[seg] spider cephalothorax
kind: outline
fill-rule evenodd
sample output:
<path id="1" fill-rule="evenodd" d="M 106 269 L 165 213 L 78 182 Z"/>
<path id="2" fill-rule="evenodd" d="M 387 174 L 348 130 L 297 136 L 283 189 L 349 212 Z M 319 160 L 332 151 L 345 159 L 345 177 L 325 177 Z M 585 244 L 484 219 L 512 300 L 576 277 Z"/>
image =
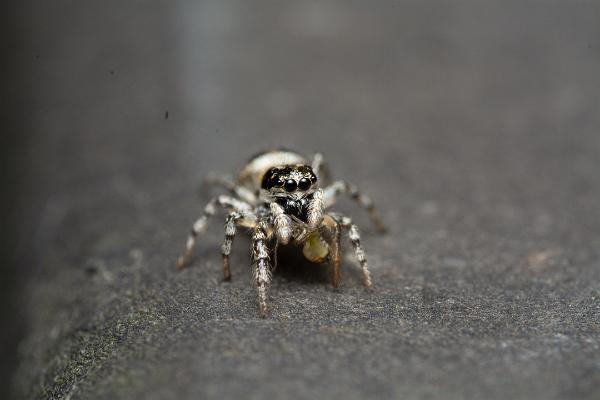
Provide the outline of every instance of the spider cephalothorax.
<path id="1" fill-rule="evenodd" d="M 310 166 L 306 165 L 298 164 L 270 168 L 264 175 L 262 180 L 261 189 L 266 191 L 265 198 L 277 204 L 283 208 L 284 213 L 301 221 L 307 223 L 309 211 L 309 206 L 314 200 L 317 181 L 317 177 Z"/>
<path id="2" fill-rule="evenodd" d="M 216 212 L 216 205 L 228 209 L 225 226 L 225 241 L 222 247 L 225 280 L 230 280 L 229 256 L 237 225 L 252 229 L 252 258 L 259 295 L 260 314 L 265 317 L 267 310 L 267 299 L 266 290 L 271 278 L 271 259 L 276 257 L 277 245 L 291 243 L 302 247 L 304 256 L 311 262 L 329 262 L 331 266 L 333 287 L 337 287 L 340 277 L 341 256 L 340 239 L 342 230 L 348 230 L 350 239 L 363 272 L 365 286 L 371 287 L 370 272 L 361 246 L 358 230 L 349 218 L 337 213 L 323 211 L 333 204 L 340 193 L 345 192 L 367 209 L 379 230 L 385 229 L 377 215 L 371 200 L 359 192 L 356 187 L 344 181 L 337 181 L 321 189 L 319 176 L 323 170 L 322 155 L 316 154 L 311 165 L 299 154 L 285 150 L 276 150 L 258 154 L 249 161 L 235 180 L 227 176 L 213 175 L 208 182 L 226 186 L 235 196 L 219 196 L 208 203 L 204 210 L 204 215 L 195 222 L 186 246 L 186 251 L 176 264 L 182 269 L 190 260 L 197 235 L 205 230 L 207 219 Z"/>

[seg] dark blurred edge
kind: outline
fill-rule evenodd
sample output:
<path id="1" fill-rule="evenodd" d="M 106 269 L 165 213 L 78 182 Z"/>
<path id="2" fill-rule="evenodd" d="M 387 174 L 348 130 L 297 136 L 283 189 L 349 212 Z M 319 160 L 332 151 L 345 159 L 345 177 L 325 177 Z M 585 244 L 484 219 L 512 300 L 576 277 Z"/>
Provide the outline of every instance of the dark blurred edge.
<path id="1" fill-rule="evenodd" d="M 27 125 L 26 105 L 28 99 L 27 80 L 20 61 L 24 46 L 24 38 L 16 4 L 3 1 L 0 7 L 4 21 L 0 29 L 2 40 L 0 40 L 2 59 L 1 67 L 2 75 L 1 85 L 3 94 L 0 98 L 2 129 L 0 148 L 0 176 L 2 188 L 0 199 L 0 217 L 2 229 L 0 235 L 0 251 L 2 262 L 0 270 L 0 399 L 8 399 L 11 377 L 15 370 L 17 359 L 17 345 L 24 331 L 24 320 L 19 307 L 24 278 L 18 274 L 19 268 L 26 260 L 19 250 L 19 245 L 22 229 L 21 222 L 25 212 L 21 202 L 26 173 L 22 169 L 22 159 L 21 155 L 26 147 Z"/>

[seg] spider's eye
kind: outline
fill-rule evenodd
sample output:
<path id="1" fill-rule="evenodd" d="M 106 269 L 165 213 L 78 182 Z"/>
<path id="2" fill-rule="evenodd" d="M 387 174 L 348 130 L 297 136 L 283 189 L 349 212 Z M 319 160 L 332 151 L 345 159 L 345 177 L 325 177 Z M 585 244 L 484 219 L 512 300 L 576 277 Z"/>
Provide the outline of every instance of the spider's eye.
<path id="1" fill-rule="evenodd" d="M 292 192 L 296 190 L 297 185 L 295 180 L 291 179 L 290 179 L 286 181 L 284 185 L 284 189 L 288 192 Z"/>
<path id="2" fill-rule="evenodd" d="M 274 187 L 278 187 L 278 188 L 283 186 L 285 182 L 285 180 L 281 177 L 277 177 L 279 178 L 276 178 L 273 184 Z"/>
<path id="3" fill-rule="evenodd" d="M 282 187 L 285 182 L 283 178 L 279 176 L 279 169 L 273 168 L 264 175 L 261 187 L 268 190 L 274 187 Z"/>
<path id="4" fill-rule="evenodd" d="M 298 186 L 299 189 L 304 191 L 309 189 L 311 185 L 311 181 L 307 178 L 303 178 L 299 181 Z"/>
<path id="5" fill-rule="evenodd" d="M 273 175 L 270 179 L 269 185 L 269 189 L 275 187 L 275 188 L 279 188 L 283 186 L 285 182 L 285 179 L 282 177 L 278 175 Z"/>

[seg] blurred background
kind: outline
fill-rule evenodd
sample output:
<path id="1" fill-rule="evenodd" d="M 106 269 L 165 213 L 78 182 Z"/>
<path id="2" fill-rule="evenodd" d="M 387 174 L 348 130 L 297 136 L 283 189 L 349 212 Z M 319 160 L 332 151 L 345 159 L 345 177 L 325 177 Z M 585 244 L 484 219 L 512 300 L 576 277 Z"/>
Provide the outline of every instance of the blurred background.
<path id="1" fill-rule="evenodd" d="M 593 1 L 259 1 L 25 1 L 4 5 L 2 161 L 4 180 L 1 284 L 2 338 L 0 397 L 31 398 L 132 398 L 265 396 L 356 398 L 372 395 L 424 398 L 597 398 L 600 381 L 599 335 L 600 163 L 600 3 Z M 235 172 L 257 150 L 284 146 L 308 154 L 324 152 L 336 176 L 353 181 L 374 198 L 392 229 L 389 236 L 377 238 L 361 211 L 343 203 L 363 228 L 378 290 L 366 298 L 352 272 L 340 295 L 325 287 L 317 272 L 276 278 L 272 294 L 273 319 L 256 321 L 255 295 L 248 278 L 247 240 L 238 239 L 232 286 L 220 284 L 221 220 L 213 223 L 193 268 L 177 276 L 171 268 L 191 223 L 211 194 L 199 190 L 201 177 L 209 171 Z"/>

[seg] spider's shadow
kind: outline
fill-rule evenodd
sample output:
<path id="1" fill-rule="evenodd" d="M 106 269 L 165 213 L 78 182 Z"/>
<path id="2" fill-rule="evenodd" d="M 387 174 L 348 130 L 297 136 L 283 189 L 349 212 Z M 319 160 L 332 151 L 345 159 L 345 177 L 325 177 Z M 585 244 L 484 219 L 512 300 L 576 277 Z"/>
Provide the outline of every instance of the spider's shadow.
<path id="1" fill-rule="evenodd" d="M 277 265 L 274 271 L 274 279 L 282 278 L 286 280 L 294 281 L 311 284 L 327 284 L 331 282 L 330 273 L 330 265 L 327 263 L 318 264 L 310 262 L 304 258 L 301 248 L 291 245 L 279 246 L 277 257 Z"/>

